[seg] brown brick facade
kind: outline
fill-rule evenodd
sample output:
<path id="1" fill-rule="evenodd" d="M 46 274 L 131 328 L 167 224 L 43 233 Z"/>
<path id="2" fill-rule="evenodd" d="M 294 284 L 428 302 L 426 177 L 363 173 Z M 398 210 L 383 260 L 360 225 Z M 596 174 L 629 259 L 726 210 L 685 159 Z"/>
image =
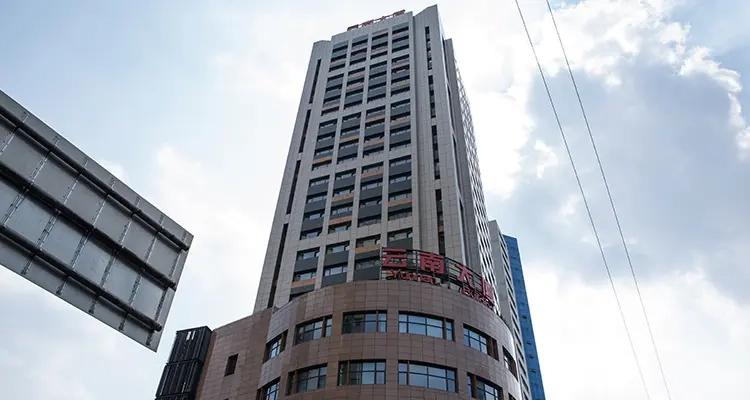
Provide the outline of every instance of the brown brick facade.
<path id="1" fill-rule="evenodd" d="M 470 399 L 467 389 L 467 372 L 488 380 L 503 389 L 503 399 L 508 400 L 508 392 L 516 399 L 520 399 L 518 380 L 503 366 L 502 347 L 512 352 L 515 347 L 510 331 L 502 320 L 482 304 L 454 290 L 422 283 L 383 280 L 356 282 L 331 286 L 306 294 L 274 311 L 265 310 L 215 330 L 197 396 L 197 400 L 256 400 L 258 389 L 280 378 L 280 399 Z M 399 359 L 439 365 L 456 369 L 457 393 L 399 385 L 398 372 Z M 386 359 L 386 376 L 384 385 L 337 386 L 339 361 Z M 399 312 L 415 312 L 453 319 L 455 341 L 399 332 Z M 342 334 L 342 316 L 349 311 L 387 311 L 387 332 Z M 287 395 L 289 373 L 298 369 L 327 363 L 327 382 L 325 388 L 291 395 Z M 294 345 L 295 327 L 300 323 L 328 315 L 333 319 L 331 336 Z M 470 325 L 495 339 L 501 354 L 498 360 L 464 345 L 463 324 Z M 276 358 L 263 362 L 266 343 L 287 331 L 286 348 Z M 236 372 L 224 377 L 227 358 L 238 353 Z"/>

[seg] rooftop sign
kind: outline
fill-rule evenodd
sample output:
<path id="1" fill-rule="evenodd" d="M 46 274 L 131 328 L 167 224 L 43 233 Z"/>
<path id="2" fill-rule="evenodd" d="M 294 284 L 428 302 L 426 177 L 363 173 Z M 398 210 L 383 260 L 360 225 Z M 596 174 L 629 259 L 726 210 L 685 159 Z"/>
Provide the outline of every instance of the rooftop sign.
<path id="1" fill-rule="evenodd" d="M 495 296 L 492 286 L 488 280 L 474 273 L 468 267 L 446 257 L 434 253 L 398 248 L 383 248 L 381 252 L 381 279 L 392 280 L 408 280 L 443 287 L 450 289 L 454 288 L 466 296 L 475 300 L 494 310 L 494 302 Z"/>
<path id="2" fill-rule="evenodd" d="M 348 27 L 347 31 L 353 30 L 362 27 L 391 18 L 397 16 L 405 14 L 405 10 L 401 10 L 399 11 L 389 15 L 383 16 L 382 17 L 366 21 L 365 22 Z"/>

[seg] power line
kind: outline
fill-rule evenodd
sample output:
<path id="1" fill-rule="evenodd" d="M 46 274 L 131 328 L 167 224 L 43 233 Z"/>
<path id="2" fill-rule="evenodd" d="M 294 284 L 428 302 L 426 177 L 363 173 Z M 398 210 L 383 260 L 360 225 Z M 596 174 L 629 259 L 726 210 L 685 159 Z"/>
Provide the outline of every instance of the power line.
<path id="1" fill-rule="evenodd" d="M 650 396 L 643 373 L 632 338 L 612 276 L 590 208 L 581 182 L 580 177 L 574 162 L 570 148 L 556 109 L 551 93 L 532 40 L 531 36 L 518 0 L 514 0 L 523 26 L 538 68 L 549 101 L 572 167 L 583 201 L 603 262 L 616 302 L 627 336 L 646 395 L 647 399 L 650 400 Z"/>
<path id="2" fill-rule="evenodd" d="M 656 358 L 668 399 L 671 400 L 671 396 L 662 364 L 644 302 L 640 289 L 630 254 L 623 232 L 618 213 L 616 209 L 610 189 L 590 126 L 584 107 L 576 81 L 573 74 L 553 12 L 549 0 L 546 0 L 547 5 L 567 67 L 577 98 L 592 146 L 594 151 L 601 176 L 605 186 L 609 201 L 614 217 L 625 253 L 640 303 L 652 345 Z"/>

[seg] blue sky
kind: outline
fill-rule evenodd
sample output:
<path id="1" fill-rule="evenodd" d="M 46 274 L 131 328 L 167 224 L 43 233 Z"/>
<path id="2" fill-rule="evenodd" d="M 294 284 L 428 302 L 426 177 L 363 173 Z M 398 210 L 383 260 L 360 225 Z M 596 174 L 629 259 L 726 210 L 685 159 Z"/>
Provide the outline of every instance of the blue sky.
<path id="1" fill-rule="evenodd" d="M 0 276 L 0 384 L 6 397 L 35 400 L 138 399 L 153 397 L 174 330 L 201 325 L 217 327 L 251 312 L 303 79 L 313 41 L 325 39 L 355 23 L 405 8 L 417 12 L 432 3 L 385 1 L 362 4 L 329 0 L 313 5 L 296 1 L 260 2 L 219 1 L 57 2 L 30 1 L 4 4 L 0 36 L 0 87 L 194 233 L 196 237 L 159 352 L 154 354 L 2 268 Z M 748 50 L 750 6 L 727 0 L 604 0 L 562 3 L 555 13 L 588 112 L 641 283 L 674 399 L 746 398 L 744 378 L 749 375 L 750 273 L 746 261 L 750 249 L 749 170 L 750 137 L 744 117 L 749 99 L 742 87 L 750 62 Z M 512 1 L 480 0 L 473 2 L 439 2 L 446 36 L 453 38 L 472 109 L 489 212 L 504 232 L 519 238 L 548 398 L 578 400 L 645 398 L 565 152 Z M 604 191 L 546 8 L 535 0 L 522 3 L 576 159 L 634 335 L 652 399 L 666 399 Z"/>

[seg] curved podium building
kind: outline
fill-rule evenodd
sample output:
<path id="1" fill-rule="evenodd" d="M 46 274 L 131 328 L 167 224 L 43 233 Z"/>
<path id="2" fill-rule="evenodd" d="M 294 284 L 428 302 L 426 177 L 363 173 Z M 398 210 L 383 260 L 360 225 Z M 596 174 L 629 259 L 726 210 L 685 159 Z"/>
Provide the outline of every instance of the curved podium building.
<path id="1" fill-rule="evenodd" d="M 452 41 L 444 38 L 436 5 L 416 14 L 402 11 L 355 25 L 328 40 L 314 43 L 290 146 L 253 315 L 213 330 L 203 327 L 178 332 L 155 397 L 162 400 L 391 399 L 530 399 L 520 332 L 505 313 L 494 274 L 496 261 L 493 257 L 470 110 L 456 62 Z"/>

